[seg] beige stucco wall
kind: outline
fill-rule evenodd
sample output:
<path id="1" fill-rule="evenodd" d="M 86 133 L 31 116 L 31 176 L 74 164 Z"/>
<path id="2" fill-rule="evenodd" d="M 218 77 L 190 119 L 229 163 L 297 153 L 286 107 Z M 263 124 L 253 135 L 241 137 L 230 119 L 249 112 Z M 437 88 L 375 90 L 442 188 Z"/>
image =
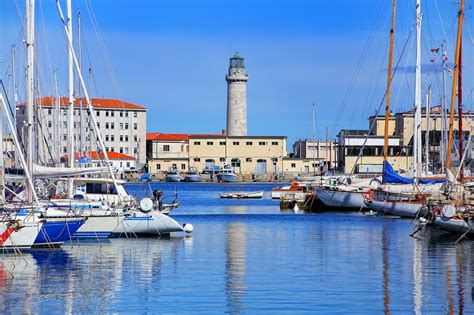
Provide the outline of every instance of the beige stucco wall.
<path id="1" fill-rule="evenodd" d="M 167 171 L 174 166 L 179 170 L 179 171 L 184 173 L 188 171 L 189 167 L 189 162 L 187 158 L 176 159 L 172 159 L 160 158 L 159 159 L 155 159 L 151 160 L 148 161 L 148 167 L 149 173 L 153 174 L 162 173 Z"/>
<path id="2" fill-rule="evenodd" d="M 350 173 L 354 169 L 355 161 L 359 165 L 383 165 L 383 156 L 371 156 L 369 157 L 365 156 L 361 156 L 357 162 L 357 156 L 346 156 L 345 160 L 345 164 L 344 173 Z M 402 171 L 407 172 L 411 169 L 412 163 L 412 156 L 399 156 L 397 157 L 388 157 L 388 162 L 391 164 L 395 171 L 400 172 Z"/>
<path id="3" fill-rule="evenodd" d="M 385 117 L 369 117 L 369 129 L 372 124 L 375 118 L 377 118 L 376 123 L 373 129 L 373 134 L 377 136 L 383 136 L 385 133 Z M 389 127 L 388 129 L 389 135 L 393 135 L 395 131 L 395 118 L 393 114 L 390 118 L 389 123 Z"/>

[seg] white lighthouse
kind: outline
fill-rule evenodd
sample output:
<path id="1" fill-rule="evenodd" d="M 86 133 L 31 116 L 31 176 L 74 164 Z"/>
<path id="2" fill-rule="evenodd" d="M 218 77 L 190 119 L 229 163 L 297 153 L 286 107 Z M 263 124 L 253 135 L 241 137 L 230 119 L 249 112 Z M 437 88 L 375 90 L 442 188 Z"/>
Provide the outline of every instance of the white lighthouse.
<path id="1" fill-rule="evenodd" d="M 246 73 L 244 65 L 244 59 L 237 54 L 230 58 L 230 63 L 228 73 L 226 76 L 226 80 L 228 84 L 227 105 L 227 136 L 247 136 L 247 112 L 246 89 L 248 79 L 248 75 Z"/>

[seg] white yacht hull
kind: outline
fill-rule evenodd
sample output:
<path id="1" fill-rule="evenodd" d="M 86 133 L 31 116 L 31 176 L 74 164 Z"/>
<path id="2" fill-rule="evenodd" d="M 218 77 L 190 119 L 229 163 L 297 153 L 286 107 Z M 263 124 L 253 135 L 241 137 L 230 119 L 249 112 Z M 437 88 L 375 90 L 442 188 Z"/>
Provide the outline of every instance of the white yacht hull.
<path id="1" fill-rule="evenodd" d="M 335 190 L 325 189 L 316 189 L 316 193 L 318 197 L 325 205 L 329 207 L 348 208 L 366 208 L 364 201 L 363 192 L 351 192 Z"/>
<path id="2" fill-rule="evenodd" d="M 113 232 L 113 236 L 126 237 L 124 236 L 154 235 L 159 236 L 169 234 L 173 232 L 180 232 L 184 231 L 183 227 L 180 224 L 170 217 L 163 214 L 157 211 L 155 211 L 148 213 L 143 213 L 136 211 L 129 216 L 124 218 L 124 220 L 117 226 Z"/>
<path id="3" fill-rule="evenodd" d="M 86 221 L 76 232 L 72 237 L 82 239 L 86 238 L 91 239 L 102 239 L 110 237 L 114 230 L 119 226 L 123 219 L 123 215 L 88 215 Z"/>
<path id="4" fill-rule="evenodd" d="M 0 247 L 3 249 L 13 249 L 17 248 L 20 249 L 31 248 L 33 245 L 40 231 L 43 224 L 42 222 L 27 222 L 17 221 L 18 228 L 14 228 L 10 223 L 4 222 L 0 223 Z"/>

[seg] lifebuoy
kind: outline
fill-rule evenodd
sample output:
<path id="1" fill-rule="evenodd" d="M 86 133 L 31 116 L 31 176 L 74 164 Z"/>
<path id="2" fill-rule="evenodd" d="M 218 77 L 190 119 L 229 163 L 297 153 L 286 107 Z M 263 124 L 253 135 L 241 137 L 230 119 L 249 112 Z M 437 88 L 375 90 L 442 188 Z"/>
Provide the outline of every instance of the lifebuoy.
<path id="1" fill-rule="evenodd" d="M 375 194 L 373 190 L 370 190 L 366 191 L 363 195 L 365 200 L 368 201 L 373 201 L 375 196 Z"/>

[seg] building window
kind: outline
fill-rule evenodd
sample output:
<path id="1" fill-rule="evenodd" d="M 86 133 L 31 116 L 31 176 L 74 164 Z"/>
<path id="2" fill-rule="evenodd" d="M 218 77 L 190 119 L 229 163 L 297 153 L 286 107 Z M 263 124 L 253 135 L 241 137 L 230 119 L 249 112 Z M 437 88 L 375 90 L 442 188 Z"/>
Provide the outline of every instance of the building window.
<path id="1" fill-rule="evenodd" d="M 120 111 L 119 116 L 122 117 L 123 117 L 123 111 Z"/>
<path id="2" fill-rule="evenodd" d="M 105 137 L 105 141 L 109 141 L 109 135 L 106 135 Z"/>
<path id="3" fill-rule="evenodd" d="M 231 162 L 231 166 L 234 167 L 240 167 L 240 160 L 238 159 L 232 159 Z"/>
<path id="4" fill-rule="evenodd" d="M 120 123 L 120 129 L 123 130 L 124 128 L 124 124 L 122 123 Z"/>
<path id="5" fill-rule="evenodd" d="M 111 152 L 115 152 L 115 148 L 113 147 L 111 147 Z"/>
<path id="6" fill-rule="evenodd" d="M 267 144 L 265 141 L 260 141 L 259 144 L 261 146 L 263 146 Z"/>
<path id="7" fill-rule="evenodd" d="M 246 158 L 246 162 L 252 162 L 252 158 Z"/>
<path id="8" fill-rule="evenodd" d="M 125 111 L 125 117 L 126 117 L 130 116 L 128 115 L 128 111 Z"/>
<path id="9" fill-rule="evenodd" d="M 52 126 L 52 122 L 50 121 L 48 121 L 48 127 L 51 128 Z"/>
<path id="10" fill-rule="evenodd" d="M 128 129 L 128 123 L 125 123 L 125 129 Z"/>
<path id="11" fill-rule="evenodd" d="M 129 154 L 129 148 L 127 147 L 125 147 L 125 154 Z"/>
<path id="12" fill-rule="evenodd" d="M 105 127 L 107 129 L 109 129 L 109 124 L 110 123 L 106 122 Z"/>
<path id="13" fill-rule="evenodd" d="M 129 139 L 128 135 L 125 135 L 125 140 L 127 143 Z"/>
<path id="14" fill-rule="evenodd" d="M 200 145 L 202 144 L 198 141 L 196 141 L 195 140 L 194 145 Z"/>
<path id="15" fill-rule="evenodd" d="M 175 169 L 177 169 L 177 164 L 172 164 L 172 168 Z"/>
<path id="16" fill-rule="evenodd" d="M 110 116 L 109 115 L 109 111 L 106 111 L 105 114 L 106 117 Z"/>
<path id="17" fill-rule="evenodd" d="M 213 142 L 212 141 L 208 141 L 207 144 L 208 145 L 213 145 Z"/>
<path id="18" fill-rule="evenodd" d="M 250 146 L 254 144 L 250 141 L 248 141 L 247 140 L 246 145 Z"/>
<path id="19" fill-rule="evenodd" d="M 119 152 L 122 153 L 123 153 L 123 147 L 120 147 Z"/>
<path id="20" fill-rule="evenodd" d="M 96 111 L 96 116 L 99 117 L 100 115 L 100 111 Z"/>
<path id="21" fill-rule="evenodd" d="M 119 136 L 120 142 L 123 142 L 123 135 L 121 135 Z"/>
<path id="22" fill-rule="evenodd" d="M 220 144 L 221 145 L 225 145 L 227 143 L 225 141 L 221 141 Z"/>
<path id="23" fill-rule="evenodd" d="M 224 158 L 220 158 L 220 162 L 225 162 L 227 160 Z"/>
<path id="24" fill-rule="evenodd" d="M 200 162 L 200 158 L 194 158 L 194 162 Z"/>
<path id="25" fill-rule="evenodd" d="M 100 122 L 97 122 L 97 128 L 100 128 Z"/>
<path id="26" fill-rule="evenodd" d="M 137 135 L 134 135 L 134 141 L 137 142 L 138 140 L 138 139 Z"/>
<path id="27" fill-rule="evenodd" d="M 161 170 L 161 164 L 156 164 L 156 168 L 157 170 Z"/>
<path id="28" fill-rule="evenodd" d="M 138 126 L 137 123 L 134 123 L 134 130 L 137 130 Z"/>
<path id="29" fill-rule="evenodd" d="M 273 142 L 272 143 L 273 146 L 277 146 L 278 144 L 279 143 L 275 141 Z"/>
<path id="30" fill-rule="evenodd" d="M 126 162 L 127 169 L 128 168 L 130 168 L 130 162 Z"/>
<path id="31" fill-rule="evenodd" d="M 291 168 L 296 168 L 296 163 L 291 163 Z"/>
<path id="32" fill-rule="evenodd" d="M 134 112 L 134 118 L 137 118 L 137 112 Z"/>
<path id="33" fill-rule="evenodd" d="M 137 152 L 137 148 L 134 148 L 134 154 L 138 153 Z"/>
<path id="34" fill-rule="evenodd" d="M 234 141 L 233 144 L 234 145 L 238 146 L 239 144 L 239 142 L 238 141 Z"/>
<path id="35" fill-rule="evenodd" d="M 112 141 L 116 140 L 114 139 L 114 135 L 111 135 L 110 138 L 111 142 Z"/>
<path id="36" fill-rule="evenodd" d="M 52 110 L 50 109 L 48 109 L 48 115 L 51 115 L 52 114 Z"/>
<path id="37" fill-rule="evenodd" d="M 169 152 L 170 150 L 170 145 L 163 145 L 163 151 L 165 152 Z"/>
<path id="38" fill-rule="evenodd" d="M 186 169 L 186 165 L 185 164 L 181 164 L 181 169 L 184 170 Z"/>

